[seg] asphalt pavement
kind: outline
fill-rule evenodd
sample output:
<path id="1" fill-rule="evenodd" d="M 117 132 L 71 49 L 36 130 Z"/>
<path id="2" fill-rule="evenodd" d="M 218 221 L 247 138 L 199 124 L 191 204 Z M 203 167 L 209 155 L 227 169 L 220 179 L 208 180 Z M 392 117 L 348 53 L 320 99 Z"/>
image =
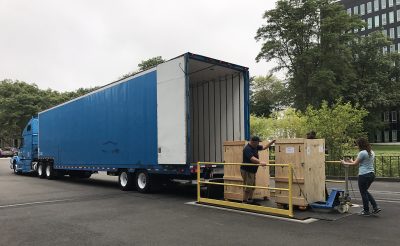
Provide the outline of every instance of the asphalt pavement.
<path id="1" fill-rule="evenodd" d="M 336 245 L 399 245 L 399 230 L 400 182 L 374 182 L 370 190 L 383 210 L 379 216 L 363 217 L 354 214 L 334 221 L 320 220 L 307 224 L 267 217 L 186 204 L 196 199 L 196 190 L 194 186 L 185 186 L 179 185 L 156 194 L 142 194 L 135 191 L 123 192 L 118 189 L 117 178 L 98 174 L 87 180 L 72 180 L 67 177 L 57 180 L 48 180 L 26 175 L 14 175 L 9 167 L 8 159 L 0 159 L 0 245 L 141 245 Z M 351 182 L 355 191 L 350 193 L 355 197 L 354 203 L 360 203 L 356 180 Z"/>

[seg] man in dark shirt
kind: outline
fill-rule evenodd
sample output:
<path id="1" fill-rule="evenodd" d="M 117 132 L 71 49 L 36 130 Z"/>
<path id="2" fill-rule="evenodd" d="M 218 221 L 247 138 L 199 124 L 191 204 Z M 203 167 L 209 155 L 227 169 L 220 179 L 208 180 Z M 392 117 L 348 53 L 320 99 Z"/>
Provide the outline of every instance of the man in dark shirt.
<path id="1" fill-rule="evenodd" d="M 270 147 L 275 141 L 274 139 L 265 146 L 259 146 L 260 138 L 256 136 L 253 136 L 250 141 L 243 150 L 243 163 L 254 164 L 258 164 L 262 166 L 266 166 L 266 163 L 259 160 L 258 150 L 264 150 Z M 256 173 L 258 169 L 258 166 L 251 166 L 241 165 L 241 173 L 243 180 L 243 185 L 255 186 L 255 179 Z M 244 202 L 249 203 L 254 203 L 253 198 L 254 188 L 244 188 Z"/>

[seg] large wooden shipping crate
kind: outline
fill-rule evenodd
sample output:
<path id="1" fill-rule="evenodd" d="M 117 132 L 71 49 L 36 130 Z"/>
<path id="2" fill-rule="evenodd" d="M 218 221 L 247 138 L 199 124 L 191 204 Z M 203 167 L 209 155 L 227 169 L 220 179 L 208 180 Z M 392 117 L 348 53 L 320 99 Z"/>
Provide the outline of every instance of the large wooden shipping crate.
<path id="1" fill-rule="evenodd" d="M 325 139 L 306 139 L 301 138 L 297 139 L 280 139 L 275 142 L 275 156 L 276 164 L 284 164 L 291 163 L 293 166 L 293 188 L 292 190 L 293 204 L 300 206 L 307 206 L 311 203 L 321 201 L 325 201 Z M 275 188 L 288 188 L 288 168 L 275 166 Z M 288 191 L 276 191 L 275 201 L 279 204 L 288 204 Z"/>
<path id="2" fill-rule="evenodd" d="M 228 141 L 224 143 L 224 148 L 223 155 L 225 163 L 243 163 L 243 149 L 247 143 L 246 141 Z M 243 180 L 241 174 L 239 165 L 224 165 L 224 183 L 231 184 L 236 184 L 243 185 Z M 224 199 L 228 200 L 232 200 L 243 201 L 244 195 L 244 191 L 242 187 L 224 186 Z M 256 174 L 256 186 L 269 187 L 269 166 L 260 166 Z M 253 198 L 258 199 L 264 199 L 270 197 L 270 192 L 266 189 L 255 189 L 253 196 Z M 269 153 L 268 148 L 267 150 L 259 151 L 260 160 L 266 162 L 268 165 L 269 159 Z M 263 145 L 262 141 L 259 145 Z"/>

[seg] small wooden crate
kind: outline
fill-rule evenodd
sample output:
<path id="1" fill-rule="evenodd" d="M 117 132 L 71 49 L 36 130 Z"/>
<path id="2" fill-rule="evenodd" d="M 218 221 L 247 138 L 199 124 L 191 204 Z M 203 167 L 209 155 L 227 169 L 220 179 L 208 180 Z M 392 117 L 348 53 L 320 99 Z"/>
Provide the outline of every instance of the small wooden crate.
<path id="1" fill-rule="evenodd" d="M 247 143 L 246 141 L 229 141 L 224 143 L 224 163 L 243 163 L 243 149 Z M 224 165 L 224 183 L 232 184 L 236 184 L 243 185 L 243 180 L 241 174 L 239 165 Z M 232 200 L 243 201 L 244 195 L 244 188 L 240 187 L 226 186 L 224 188 L 224 199 L 228 200 Z M 267 166 L 262 167 L 260 166 L 256 174 L 256 186 L 260 186 L 269 187 L 269 167 Z M 270 192 L 266 189 L 255 189 L 253 196 L 253 198 L 258 199 L 264 199 L 270 197 Z M 269 154 L 268 149 L 263 151 L 259 151 L 259 156 L 261 161 L 268 163 L 269 159 Z M 261 142 L 260 145 L 264 145 Z"/>
<path id="2" fill-rule="evenodd" d="M 299 206 L 307 206 L 311 203 L 321 201 L 325 201 L 325 139 L 278 139 L 275 144 L 275 156 L 276 164 L 284 164 L 291 163 L 294 169 L 292 190 L 293 204 Z M 275 166 L 275 188 L 288 188 L 288 168 Z M 288 191 L 276 191 L 275 203 L 288 204 Z"/>

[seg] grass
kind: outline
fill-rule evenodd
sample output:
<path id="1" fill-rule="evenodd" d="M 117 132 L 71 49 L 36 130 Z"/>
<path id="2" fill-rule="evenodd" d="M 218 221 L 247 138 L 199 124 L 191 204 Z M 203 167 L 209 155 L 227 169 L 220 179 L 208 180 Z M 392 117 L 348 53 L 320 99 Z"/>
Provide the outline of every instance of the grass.
<path id="1" fill-rule="evenodd" d="M 400 145 L 372 145 L 372 148 L 376 155 L 396 155 L 400 156 Z"/>

